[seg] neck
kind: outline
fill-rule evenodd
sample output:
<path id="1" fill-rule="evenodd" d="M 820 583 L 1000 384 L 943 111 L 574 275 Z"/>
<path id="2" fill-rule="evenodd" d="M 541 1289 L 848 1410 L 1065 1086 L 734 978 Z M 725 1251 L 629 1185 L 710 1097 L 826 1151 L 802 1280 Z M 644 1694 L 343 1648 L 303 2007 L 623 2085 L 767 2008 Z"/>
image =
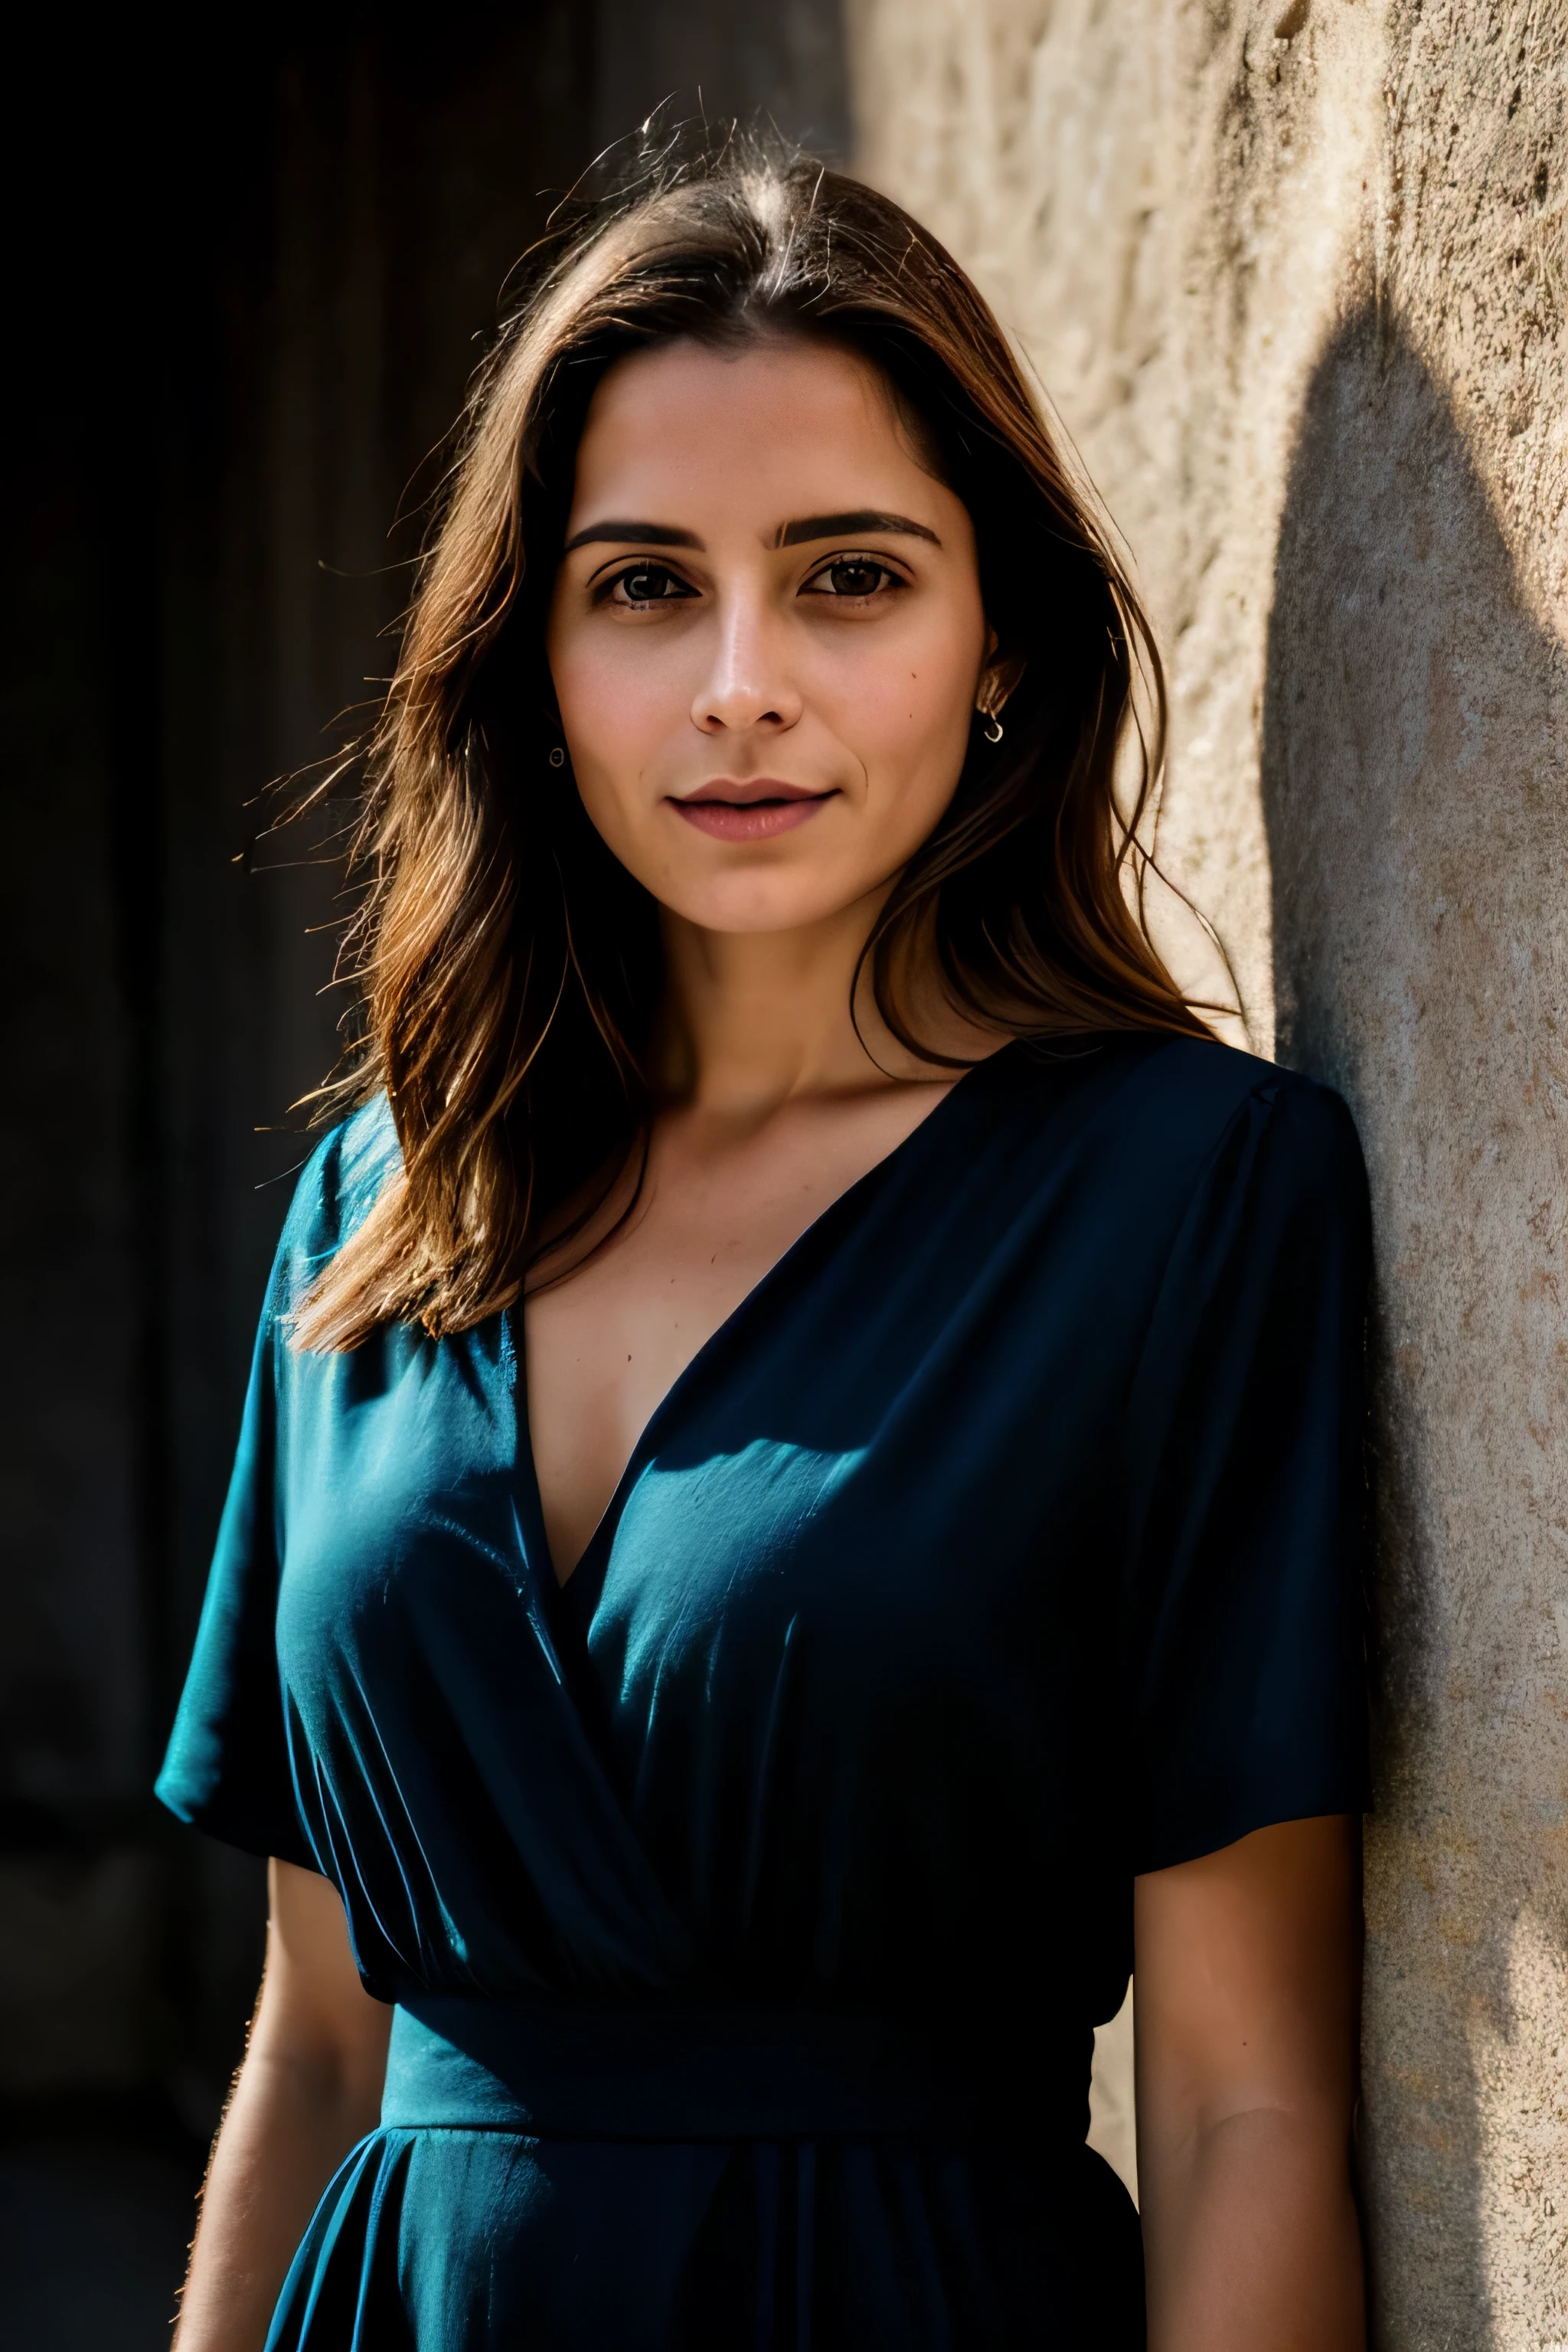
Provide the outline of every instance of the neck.
<path id="1" fill-rule="evenodd" d="M 858 903 L 813 925 L 773 933 L 725 933 L 704 929 L 667 910 L 663 918 L 668 978 L 662 1056 L 670 1094 L 719 1115 L 756 1118 L 797 1095 L 861 1090 L 914 1077 L 940 1078 L 948 1073 L 917 1060 L 894 1040 L 876 1012 L 867 972 L 862 972 L 856 1007 L 859 1034 L 849 1009 L 856 966 L 881 904 L 880 897 Z"/>

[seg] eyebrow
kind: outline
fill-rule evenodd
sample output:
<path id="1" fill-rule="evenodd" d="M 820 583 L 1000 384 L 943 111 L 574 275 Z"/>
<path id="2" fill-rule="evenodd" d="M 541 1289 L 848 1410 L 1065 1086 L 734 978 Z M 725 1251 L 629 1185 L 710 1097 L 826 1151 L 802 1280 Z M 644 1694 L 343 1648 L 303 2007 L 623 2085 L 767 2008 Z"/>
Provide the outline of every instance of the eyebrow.
<path id="1" fill-rule="evenodd" d="M 626 543 L 689 549 L 702 552 L 704 544 L 697 534 L 681 528 L 638 520 L 608 520 L 589 525 L 568 541 L 563 550 L 563 556 L 586 544 L 601 542 Z"/>
<path id="2" fill-rule="evenodd" d="M 942 541 L 931 529 L 910 518 L 875 510 L 867 509 L 799 519 L 780 526 L 773 545 L 778 550 L 825 539 L 852 537 L 870 532 L 919 538 L 940 547 Z M 704 543 L 696 533 L 679 527 L 647 521 L 610 519 L 586 526 L 565 543 L 563 556 L 585 545 L 596 543 L 628 544 L 704 551 Z"/>
<path id="3" fill-rule="evenodd" d="M 903 516 L 868 509 L 805 518 L 782 525 L 773 545 L 779 549 L 823 539 L 851 537 L 872 531 L 888 534 L 916 537 L 941 547 L 939 536 L 927 526 Z"/>

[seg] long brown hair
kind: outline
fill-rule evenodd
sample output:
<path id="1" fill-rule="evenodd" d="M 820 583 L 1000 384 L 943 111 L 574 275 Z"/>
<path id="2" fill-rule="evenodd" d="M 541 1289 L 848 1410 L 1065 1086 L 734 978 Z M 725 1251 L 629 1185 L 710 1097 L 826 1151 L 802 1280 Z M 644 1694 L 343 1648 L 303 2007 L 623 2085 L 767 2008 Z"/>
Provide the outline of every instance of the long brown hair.
<path id="1" fill-rule="evenodd" d="M 565 768 L 542 640 L 545 612 L 569 512 L 577 444 L 595 387 L 621 355 L 681 336 L 730 344 L 766 331 L 825 337 L 879 368 L 928 461 L 972 515 L 997 674 L 1014 681 L 1000 744 L 976 728 L 951 807 L 894 887 L 866 950 L 876 1004 L 896 1037 L 933 1064 L 949 1060 L 913 1035 L 898 983 L 914 948 L 933 955 L 952 1005 L 998 1033 L 1045 1038 L 1125 1029 L 1208 1034 L 1161 961 L 1143 924 L 1138 829 L 1161 771 L 1165 698 L 1159 658 L 1136 593 L 1065 465 L 996 320 L 964 271 L 892 201 L 773 142 L 688 131 L 645 142 L 614 189 L 567 207 L 531 263 L 528 291 L 479 377 L 441 518 L 423 562 L 395 677 L 368 751 L 368 789 L 355 856 L 370 879 L 347 945 L 363 1010 L 359 1047 L 319 1099 L 329 1112 L 386 1092 L 402 1164 L 306 1299 L 294 1335 L 308 1349 L 352 1349 L 385 1320 L 416 1320 L 434 1334 L 467 1328 L 511 1302 L 565 1203 L 606 1197 L 646 1135 L 655 1105 L 648 1051 L 663 980 L 657 907 L 599 840 Z M 1129 805 L 1119 810 L 1114 774 L 1125 741 L 1132 753 Z"/>

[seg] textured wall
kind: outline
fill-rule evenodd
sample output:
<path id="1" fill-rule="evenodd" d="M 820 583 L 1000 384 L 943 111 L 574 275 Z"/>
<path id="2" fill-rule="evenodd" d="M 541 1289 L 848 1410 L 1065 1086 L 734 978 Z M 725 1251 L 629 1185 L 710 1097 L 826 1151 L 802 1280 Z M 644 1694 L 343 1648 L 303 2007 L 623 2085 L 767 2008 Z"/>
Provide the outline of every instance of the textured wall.
<path id="1" fill-rule="evenodd" d="M 851 16 L 853 82 L 862 166 L 930 223 L 978 273 L 1038 369 L 1137 560 L 1172 668 L 1174 739 L 1161 847 L 1226 940 L 1255 1044 L 1342 1086 L 1362 1125 L 1377 1213 L 1378 1810 L 1368 1830 L 1365 2166 L 1380 2342 L 1405 2352 L 1568 2341 L 1568 432 L 1563 189 L 1568 185 L 1568 0 L 858 0 Z"/>

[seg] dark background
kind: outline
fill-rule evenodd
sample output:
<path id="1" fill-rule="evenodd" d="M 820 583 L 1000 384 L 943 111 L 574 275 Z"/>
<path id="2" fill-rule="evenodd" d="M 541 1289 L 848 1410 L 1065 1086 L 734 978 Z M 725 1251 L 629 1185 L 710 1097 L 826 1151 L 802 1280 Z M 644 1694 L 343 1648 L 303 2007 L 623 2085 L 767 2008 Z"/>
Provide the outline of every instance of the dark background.
<path id="1" fill-rule="evenodd" d="M 0 2347 L 136 2348 L 163 2341 L 205 2153 L 241 2042 L 261 1959 L 263 1868 L 163 1820 L 149 1793 L 195 1629 L 267 1265 L 305 1141 L 295 1103 L 332 1065 L 341 1002 L 329 988 L 340 884 L 313 828 L 270 834 L 269 784 L 330 752 L 386 673 L 440 447 L 497 316 L 507 272 L 592 155 L 671 92 L 679 111 L 766 111 L 824 152 L 848 147 L 838 0 L 549 0 L 510 7 L 279 9 L 218 26 L 36 24 L 11 62 L 4 152 L 6 273 L 4 848 L 0 866 L 6 1087 L 0 1107 L 0 1293 L 7 1318 L 0 1380 Z"/>

